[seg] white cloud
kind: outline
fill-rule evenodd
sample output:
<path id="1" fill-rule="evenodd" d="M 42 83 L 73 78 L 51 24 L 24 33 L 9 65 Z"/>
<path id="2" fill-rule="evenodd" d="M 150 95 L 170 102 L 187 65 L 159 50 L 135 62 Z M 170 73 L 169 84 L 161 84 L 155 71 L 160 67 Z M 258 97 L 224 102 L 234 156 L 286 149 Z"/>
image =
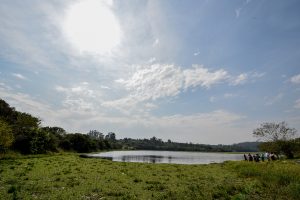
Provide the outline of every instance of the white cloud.
<path id="1" fill-rule="evenodd" d="M 57 91 L 64 94 L 66 96 L 65 97 L 62 103 L 64 107 L 71 110 L 84 111 L 88 111 L 93 110 L 96 104 L 95 102 L 101 101 L 100 94 L 100 92 L 96 92 L 93 90 L 89 88 L 89 84 L 86 82 L 82 82 L 77 85 L 71 86 L 73 87 L 68 87 L 56 86 L 55 89 Z"/>
<path id="2" fill-rule="evenodd" d="M 248 77 L 249 76 L 245 73 L 240 74 L 239 77 L 238 75 L 234 81 L 233 79 L 232 85 L 240 85 L 245 83 Z"/>
<path id="3" fill-rule="evenodd" d="M 295 103 L 294 107 L 298 109 L 300 109 L 300 99 L 299 99 L 295 101 Z"/>
<path id="4" fill-rule="evenodd" d="M 13 62 L 20 63 L 24 66 L 24 65 L 32 67 L 32 66 L 39 67 L 50 67 L 51 63 L 49 59 L 49 54 L 52 54 L 50 49 L 44 51 L 43 47 L 45 47 L 44 41 L 47 41 L 46 35 L 39 35 L 33 32 L 38 28 L 40 33 L 45 31 L 44 27 L 38 25 L 42 24 L 46 24 L 41 22 L 45 18 L 36 17 L 37 13 L 38 5 L 25 7 L 29 9 L 24 9 L 23 3 L 3 3 L 0 8 L 0 24 L 2 28 L 0 30 L 0 42 L 1 46 L 7 47 L 0 50 L 0 55 L 5 58 Z M 35 19 L 33 23 L 27 23 L 33 19 Z"/>
<path id="5" fill-rule="evenodd" d="M 23 80 L 27 80 L 27 76 L 26 78 L 24 75 L 17 73 L 12 73 L 12 77 L 13 76 L 19 79 Z"/>
<path id="6" fill-rule="evenodd" d="M 155 100 L 159 98 L 170 96 L 175 96 L 179 93 L 183 83 L 183 79 L 181 69 L 172 65 L 160 65 L 157 64 L 146 67 L 135 72 L 130 79 L 126 80 L 120 79 L 116 81 L 124 85 L 127 90 L 132 91 L 132 96 L 140 99 L 141 101 L 150 99 Z"/>
<path id="7" fill-rule="evenodd" d="M 158 106 L 152 103 L 147 103 L 146 102 L 145 107 L 151 109 L 159 107 Z"/>
<path id="8" fill-rule="evenodd" d="M 160 44 L 160 40 L 157 38 L 156 38 L 152 45 L 154 47 L 158 46 Z"/>
<path id="9" fill-rule="evenodd" d="M 300 84 L 300 74 L 296 75 L 292 77 L 291 77 L 290 81 L 295 84 Z"/>
<path id="10" fill-rule="evenodd" d="M 236 9 L 235 10 L 236 18 L 239 18 L 241 11 L 244 10 L 247 5 L 248 4 L 252 1 L 251 0 L 248 0 L 244 1 L 243 5 L 240 7 Z"/>
<path id="11" fill-rule="evenodd" d="M 48 106 L 44 104 L 39 102 L 32 97 L 26 94 L 14 91 L 12 88 L 3 84 L 0 88 L 0 95 L 4 100 L 8 101 L 9 104 L 14 107 L 17 107 L 17 110 L 24 112 L 32 113 L 31 112 L 39 117 L 43 117 L 43 114 L 47 113 L 51 113 L 51 112 Z"/>
<path id="12" fill-rule="evenodd" d="M 177 115 L 167 116 L 152 118 L 148 120 L 148 127 L 156 127 L 159 131 L 160 135 L 165 139 L 171 138 L 173 140 L 182 141 L 182 135 L 184 132 L 184 139 L 186 142 L 191 141 L 202 143 L 218 144 L 220 141 L 224 141 L 226 143 L 231 143 L 233 137 L 236 141 L 243 141 L 249 138 L 247 131 L 251 131 L 246 129 L 242 130 L 236 126 L 234 124 L 241 120 L 242 120 L 246 117 L 223 110 L 217 110 L 212 112 L 204 113 L 198 113 L 191 115 Z"/>
<path id="13" fill-rule="evenodd" d="M 255 82 L 257 79 L 261 78 L 266 74 L 264 73 L 253 72 L 249 72 L 247 73 L 242 73 L 236 77 L 232 77 L 231 80 L 231 84 L 235 86 L 244 84 L 248 82 Z"/>
<path id="14" fill-rule="evenodd" d="M 235 10 L 236 18 L 239 18 L 241 10 L 242 10 L 242 8 L 238 8 L 236 9 Z"/>
<path id="15" fill-rule="evenodd" d="M 211 86 L 221 82 L 227 79 L 228 78 L 228 74 L 225 70 L 221 69 L 214 72 L 209 72 L 209 70 L 203 66 L 201 65 L 194 65 L 192 69 L 183 70 L 184 80 L 184 88 L 186 89 L 190 87 L 194 87 L 201 86 L 206 88 L 210 88 Z"/>
<path id="16" fill-rule="evenodd" d="M 114 81 L 120 86 L 126 89 L 128 93 L 121 98 L 103 102 L 102 106 L 114 108 L 121 110 L 125 113 L 129 114 L 132 109 L 138 104 L 148 101 L 153 101 L 161 98 L 170 97 L 177 97 L 182 92 L 190 89 L 203 88 L 208 89 L 220 83 L 227 83 L 230 85 L 238 85 L 246 83 L 250 81 L 253 82 L 258 78 L 263 77 L 265 73 L 251 72 L 247 73 L 243 73 L 236 77 L 233 76 L 223 69 L 218 69 L 214 71 L 210 70 L 202 65 L 193 65 L 192 68 L 184 69 L 175 65 L 159 64 L 154 64 L 147 66 L 139 66 L 131 76 L 127 79 L 121 78 Z M 223 97 L 228 98 L 233 97 L 234 95 L 227 94 Z M 217 99 L 213 97 L 209 100 L 213 102 Z"/>
<path id="17" fill-rule="evenodd" d="M 200 65 L 195 65 L 190 69 L 184 69 L 184 70 L 179 67 L 172 65 L 159 64 L 155 64 L 148 66 L 139 68 L 128 80 L 120 79 L 114 81 L 118 83 L 123 86 L 129 91 L 129 95 L 120 99 L 102 103 L 106 106 L 117 107 L 121 106 L 130 107 L 140 102 L 151 100 L 156 100 L 160 98 L 169 97 L 174 97 L 178 95 L 182 90 L 186 90 L 190 88 L 194 88 L 198 87 L 209 88 L 214 85 L 221 82 L 226 80 L 228 76 L 226 71 L 222 69 L 218 70 L 212 72 Z"/>
<path id="18" fill-rule="evenodd" d="M 212 103 L 216 101 L 216 97 L 212 96 L 209 98 L 210 102 L 212 102 Z"/>
<path id="19" fill-rule="evenodd" d="M 198 51 L 193 54 L 194 56 L 198 56 L 200 53 L 200 51 Z"/>
<path id="20" fill-rule="evenodd" d="M 278 93 L 276 96 L 272 97 L 265 97 L 265 102 L 266 100 L 265 105 L 270 106 L 280 101 L 281 101 L 281 100 L 284 96 L 284 94 L 282 93 Z"/>
<path id="21" fill-rule="evenodd" d="M 110 87 L 103 85 L 101 85 L 100 88 L 103 89 L 110 89 Z"/>
<path id="22" fill-rule="evenodd" d="M 124 117 L 103 116 L 99 115 L 91 115 L 79 122 L 81 130 L 88 130 L 92 128 L 97 129 L 101 126 L 101 130 L 110 130 L 115 131 L 118 137 L 147 138 L 155 136 L 164 140 L 170 139 L 174 141 L 204 143 L 214 144 L 239 142 L 244 141 L 251 140 L 251 134 L 249 134 L 252 130 L 252 126 L 241 127 L 237 125 L 240 121 L 245 119 L 245 116 L 223 110 L 215 110 L 215 111 L 204 113 L 197 113 L 189 115 L 176 115 L 154 116 L 150 115 L 146 116 L 136 115 L 132 115 Z"/>
<path id="23" fill-rule="evenodd" d="M 257 72 L 253 72 L 250 74 L 252 78 L 260 78 L 264 76 L 265 76 L 266 73 L 264 72 L 261 73 Z"/>
<path id="24" fill-rule="evenodd" d="M 224 96 L 224 98 L 229 99 L 227 98 L 232 98 L 238 96 L 235 94 L 229 93 L 225 93 Z"/>
<path id="25" fill-rule="evenodd" d="M 153 57 L 149 59 L 148 62 L 149 63 L 153 63 L 157 60 L 155 59 L 157 58 Z"/>

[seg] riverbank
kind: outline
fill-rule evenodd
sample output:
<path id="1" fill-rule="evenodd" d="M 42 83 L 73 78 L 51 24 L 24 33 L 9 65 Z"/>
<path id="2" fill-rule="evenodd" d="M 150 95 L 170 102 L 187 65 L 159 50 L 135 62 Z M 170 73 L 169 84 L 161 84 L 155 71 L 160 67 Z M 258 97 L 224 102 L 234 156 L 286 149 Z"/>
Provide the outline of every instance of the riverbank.
<path id="1" fill-rule="evenodd" d="M 132 163 L 114 162 L 106 160 L 90 158 L 88 159 L 80 158 L 78 154 L 61 154 L 62 155 L 28 156 L 17 157 L 12 159 L 4 159 L 0 160 L 0 199 L 228 199 L 232 198 L 237 199 L 297 199 L 300 195 L 300 165 L 294 161 L 282 161 L 258 163 L 252 163 L 241 161 L 226 162 L 222 164 L 196 165 L 158 164 Z"/>

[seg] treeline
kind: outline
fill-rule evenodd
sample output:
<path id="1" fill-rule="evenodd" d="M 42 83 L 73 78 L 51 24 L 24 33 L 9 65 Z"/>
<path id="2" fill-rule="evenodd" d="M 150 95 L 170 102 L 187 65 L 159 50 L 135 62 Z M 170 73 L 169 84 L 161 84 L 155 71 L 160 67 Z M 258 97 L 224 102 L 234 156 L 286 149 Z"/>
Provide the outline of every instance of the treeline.
<path id="1" fill-rule="evenodd" d="M 75 133 L 67 133 L 62 127 L 42 127 L 40 119 L 27 113 L 17 111 L 2 99 L 0 99 L 0 153 L 9 150 L 17 151 L 23 154 L 38 154 L 50 152 L 67 151 L 84 152 L 88 152 L 112 149 L 119 149 L 122 147 L 116 142 L 116 137 L 114 133 L 109 133 L 105 135 L 96 131 L 91 131 L 87 134 Z"/>
<path id="2" fill-rule="evenodd" d="M 215 145 L 201 144 L 185 143 L 173 142 L 169 140 L 165 142 L 162 140 L 155 137 L 153 137 L 149 139 L 136 139 L 126 138 L 119 140 L 119 143 L 122 144 L 123 148 L 127 149 L 146 150 L 160 150 L 183 151 L 191 151 L 214 152 L 254 152 L 258 151 L 258 145 L 261 143 L 257 142 L 249 142 L 241 143 L 230 145 L 221 145 L 223 144 Z"/>
<path id="3" fill-rule="evenodd" d="M 96 130 L 90 130 L 87 134 L 77 133 L 67 133 L 62 127 L 42 127 L 40 119 L 27 113 L 17 111 L 2 99 L 0 99 L 0 152 L 4 152 L 8 150 L 17 151 L 23 154 L 38 154 L 50 152 L 68 151 L 81 152 L 92 152 L 104 150 L 120 149 L 153 150 L 193 151 L 214 152 L 234 152 L 245 151 L 249 152 L 258 151 L 258 142 L 233 144 L 235 145 L 211 145 L 203 144 L 183 143 L 173 142 L 169 140 L 165 142 L 162 140 L 155 137 L 148 139 L 136 139 L 126 138 L 117 140 L 115 133 L 111 132 L 106 135 Z"/>

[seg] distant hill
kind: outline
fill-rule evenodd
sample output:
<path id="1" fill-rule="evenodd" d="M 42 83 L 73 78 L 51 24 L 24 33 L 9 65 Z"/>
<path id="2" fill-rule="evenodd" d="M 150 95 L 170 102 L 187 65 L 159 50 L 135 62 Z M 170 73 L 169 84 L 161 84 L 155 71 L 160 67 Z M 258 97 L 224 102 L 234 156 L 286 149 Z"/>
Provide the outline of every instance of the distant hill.
<path id="1" fill-rule="evenodd" d="M 239 152 L 255 152 L 259 151 L 259 148 L 258 147 L 261 142 L 243 142 L 241 143 L 233 144 L 232 146 L 234 150 L 238 151 Z"/>
<path id="2" fill-rule="evenodd" d="M 255 152 L 259 151 L 258 148 L 259 142 L 247 142 L 239 143 L 231 145 L 221 145 L 223 144 L 215 145 L 204 144 L 184 143 L 174 142 L 170 140 L 166 141 L 166 142 L 158 138 L 154 137 L 153 137 L 149 139 L 138 139 L 126 138 L 118 140 L 118 141 L 121 145 L 122 146 L 128 149 L 145 150 L 158 150 L 181 151 L 190 151 L 213 152 Z"/>

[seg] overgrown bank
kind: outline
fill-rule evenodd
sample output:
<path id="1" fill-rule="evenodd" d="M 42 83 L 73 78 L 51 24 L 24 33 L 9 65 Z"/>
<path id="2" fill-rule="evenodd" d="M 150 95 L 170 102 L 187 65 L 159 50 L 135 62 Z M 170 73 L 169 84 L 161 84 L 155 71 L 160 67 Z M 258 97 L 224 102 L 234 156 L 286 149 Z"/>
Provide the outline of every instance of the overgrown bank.
<path id="1" fill-rule="evenodd" d="M 0 160 L 0 199 L 297 199 L 300 195 L 300 165 L 293 161 L 282 161 L 258 163 L 242 162 L 227 162 L 223 164 L 197 165 L 181 165 L 159 164 L 131 163 L 121 163 L 98 159 L 87 159 L 81 158 L 76 154 L 64 154 L 60 155 L 45 156 L 43 155 L 35 157 L 23 156 L 19 158 L 11 159 L 4 159 Z"/>

